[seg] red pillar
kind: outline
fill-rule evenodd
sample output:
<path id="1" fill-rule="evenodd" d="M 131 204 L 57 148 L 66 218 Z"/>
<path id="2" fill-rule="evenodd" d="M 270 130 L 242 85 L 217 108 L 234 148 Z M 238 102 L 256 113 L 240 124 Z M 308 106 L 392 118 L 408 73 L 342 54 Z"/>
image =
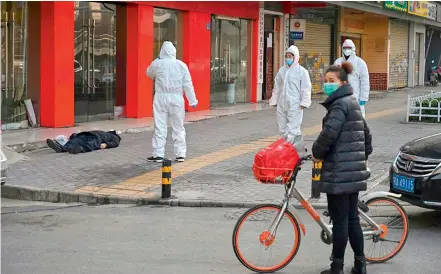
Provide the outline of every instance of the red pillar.
<path id="1" fill-rule="evenodd" d="M 211 20 L 211 14 L 208 13 L 196 12 L 189 11 L 191 12 L 185 12 L 183 26 L 183 60 L 187 65 L 191 74 L 196 96 L 199 102 L 196 110 L 206 110 L 210 108 L 210 80 L 211 75 L 210 70 L 211 46 L 211 32 L 210 28 Z M 186 111 L 193 111 L 193 109 L 188 107 L 187 101 L 186 104 Z"/>
<path id="2" fill-rule="evenodd" d="M 40 4 L 40 39 L 39 43 L 40 49 L 40 84 L 40 125 L 43 127 L 65 127 L 74 125 L 74 72 L 73 68 L 74 62 L 74 2 L 63 2 L 59 1 L 51 2 L 42 1 Z"/>
<path id="3" fill-rule="evenodd" d="M 253 20 L 252 31 L 252 55 L 251 70 L 252 74 L 251 81 L 251 91 L 252 93 L 251 98 L 251 102 L 255 103 L 259 101 L 259 98 L 257 98 L 258 78 L 259 46 L 259 20 L 257 19 L 258 20 Z"/>
<path id="4" fill-rule="evenodd" d="M 153 7 L 144 5 L 132 4 L 127 4 L 127 26 L 126 33 L 127 37 L 126 44 L 126 118 L 140 118 L 152 116 L 153 88 L 153 83 L 146 75 L 146 70 L 153 60 L 153 38 L 154 34 L 153 21 Z"/>

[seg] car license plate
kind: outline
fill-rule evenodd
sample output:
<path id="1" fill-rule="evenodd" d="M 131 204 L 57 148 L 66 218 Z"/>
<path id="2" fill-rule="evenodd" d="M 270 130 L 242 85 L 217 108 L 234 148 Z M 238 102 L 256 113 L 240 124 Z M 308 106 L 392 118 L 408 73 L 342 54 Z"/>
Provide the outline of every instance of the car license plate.
<path id="1" fill-rule="evenodd" d="M 415 181 L 415 179 L 395 174 L 393 174 L 393 185 L 392 183 L 393 188 L 399 190 L 411 193 L 414 193 Z"/>

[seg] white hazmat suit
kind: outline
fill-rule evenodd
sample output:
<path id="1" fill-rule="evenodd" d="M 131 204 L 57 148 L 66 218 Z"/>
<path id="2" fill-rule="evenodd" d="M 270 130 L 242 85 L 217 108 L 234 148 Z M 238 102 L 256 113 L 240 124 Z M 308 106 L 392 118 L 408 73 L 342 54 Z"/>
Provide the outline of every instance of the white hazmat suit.
<path id="1" fill-rule="evenodd" d="M 184 92 L 190 106 L 195 107 L 198 103 L 194 90 L 190 73 L 186 64 L 181 61 L 176 59 L 176 49 L 171 42 L 165 40 L 160 51 L 160 58 L 153 61 L 147 69 L 146 73 L 148 77 L 155 81 L 155 92 L 153 106 L 153 111 L 155 126 L 154 135 L 152 139 L 153 157 L 164 157 L 168 123 L 168 118 L 170 118 L 172 133 L 172 137 L 174 141 L 174 152 L 177 158 L 186 158 L 186 132 L 184 127 L 185 107 L 185 103 L 183 93 Z"/>
<path id="2" fill-rule="evenodd" d="M 343 51 L 343 55 L 349 56 L 348 60 L 344 56 L 337 59 L 334 64 L 339 66 L 346 61 L 352 64 L 353 68 L 353 72 L 348 76 L 349 82 L 353 89 L 354 95 L 361 104 L 360 107 L 364 118 L 365 116 L 365 104 L 369 99 L 370 85 L 369 78 L 369 74 L 367 65 L 364 60 L 356 55 L 356 49 L 355 45 L 352 40 L 346 39 L 344 42 L 342 47 Z M 344 49 L 349 48 L 351 49 Z"/>
<path id="3" fill-rule="evenodd" d="M 312 87 L 308 71 L 299 64 L 300 55 L 297 46 L 290 46 L 285 52 L 294 55 L 294 60 L 293 64 L 289 66 L 286 64 L 280 68 L 275 78 L 275 82 L 272 96 L 269 103 L 274 106 L 277 105 L 277 121 L 279 132 L 285 140 L 294 144 L 300 153 L 299 145 L 304 146 L 301 134 L 301 126 L 303 118 L 303 108 L 309 108 L 311 104 L 311 87 Z"/>

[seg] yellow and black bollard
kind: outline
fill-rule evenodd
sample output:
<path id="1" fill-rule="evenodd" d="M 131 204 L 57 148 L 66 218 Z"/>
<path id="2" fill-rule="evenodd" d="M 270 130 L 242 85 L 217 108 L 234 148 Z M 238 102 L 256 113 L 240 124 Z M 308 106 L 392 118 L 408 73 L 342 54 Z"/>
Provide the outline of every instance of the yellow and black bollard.
<path id="1" fill-rule="evenodd" d="M 313 162 L 312 173 L 311 195 L 311 198 L 316 198 L 316 199 L 320 198 L 320 191 L 319 184 L 321 176 L 321 171 L 323 162 L 321 161 L 317 161 L 319 162 Z"/>
<path id="2" fill-rule="evenodd" d="M 165 160 L 163 161 L 162 170 L 162 197 L 163 199 L 168 198 L 170 198 L 171 194 L 172 170 L 172 166 L 171 168 L 172 162 L 171 160 Z"/>

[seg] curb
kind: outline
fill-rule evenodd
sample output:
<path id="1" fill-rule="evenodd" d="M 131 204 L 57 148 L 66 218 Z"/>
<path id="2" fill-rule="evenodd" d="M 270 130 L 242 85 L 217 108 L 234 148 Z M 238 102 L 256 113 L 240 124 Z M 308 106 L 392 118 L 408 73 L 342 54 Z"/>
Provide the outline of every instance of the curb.
<path id="1" fill-rule="evenodd" d="M 56 203 L 83 203 L 93 205 L 120 204 L 149 205 L 158 205 L 178 207 L 189 207 L 212 208 L 222 207 L 229 208 L 250 208 L 266 202 L 250 202 L 199 200 L 183 199 L 161 199 L 159 193 L 157 196 L 149 198 L 142 198 L 122 196 L 96 195 L 85 193 L 78 193 L 70 191 L 64 191 L 48 190 L 22 186 L 3 185 L 1 188 L 1 197 L 22 200 L 42 201 Z M 368 193 L 377 186 L 387 181 L 389 176 L 388 172 L 383 172 L 385 173 L 377 178 L 379 179 L 365 192 Z M 327 202 L 320 199 L 318 201 L 309 199 L 311 205 L 316 209 L 327 209 Z M 303 207 L 296 201 L 290 205 L 297 209 L 303 209 Z"/>
<path id="2" fill-rule="evenodd" d="M 79 193 L 63 191 L 47 190 L 37 188 L 18 186 L 3 185 L 1 188 L 1 197 L 6 198 L 22 200 L 40 201 L 56 203 L 82 203 L 92 205 L 123 204 L 146 205 L 157 205 L 179 207 L 189 207 L 212 208 L 222 207 L 229 208 L 250 208 L 265 202 L 236 202 L 222 201 L 200 200 L 172 199 L 161 199 L 159 196 L 151 198 L 141 198 L 121 196 L 114 196 L 96 195 L 84 193 Z M 315 202 L 310 204 L 317 209 L 323 209 L 327 208 L 327 204 L 322 202 Z M 299 209 L 303 208 L 299 203 L 291 204 L 295 208 Z"/>
<path id="3" fill-rule="evenodd" d="M 48 147 L 45 140 L 43 141 L 38 141 L 30 142 L 19 144 L 12 144 L 6 146 L 16 151 L 14 152 L 20 153 L 46 148 Z M 215 116 L 208 116 L 204 118 L 197 120 L 184 122 L 184 124 L 190 124 L 204 121 L 219 118 L 227 117 L 241 114 L 250 113 L 258 111 L 264 111 L 270 109 L 263 109 L 259 110 L 245 110 L 240 112 L 234 113 L 223 114 Z M 129 128 L 121 130 L 117 130 L 117 134 L 137 134 L 154 130 L 154 126 L 147 126 L 145 127 L 139 127 Z M 107 129 L 110 130 L 112 129 Z"/>

